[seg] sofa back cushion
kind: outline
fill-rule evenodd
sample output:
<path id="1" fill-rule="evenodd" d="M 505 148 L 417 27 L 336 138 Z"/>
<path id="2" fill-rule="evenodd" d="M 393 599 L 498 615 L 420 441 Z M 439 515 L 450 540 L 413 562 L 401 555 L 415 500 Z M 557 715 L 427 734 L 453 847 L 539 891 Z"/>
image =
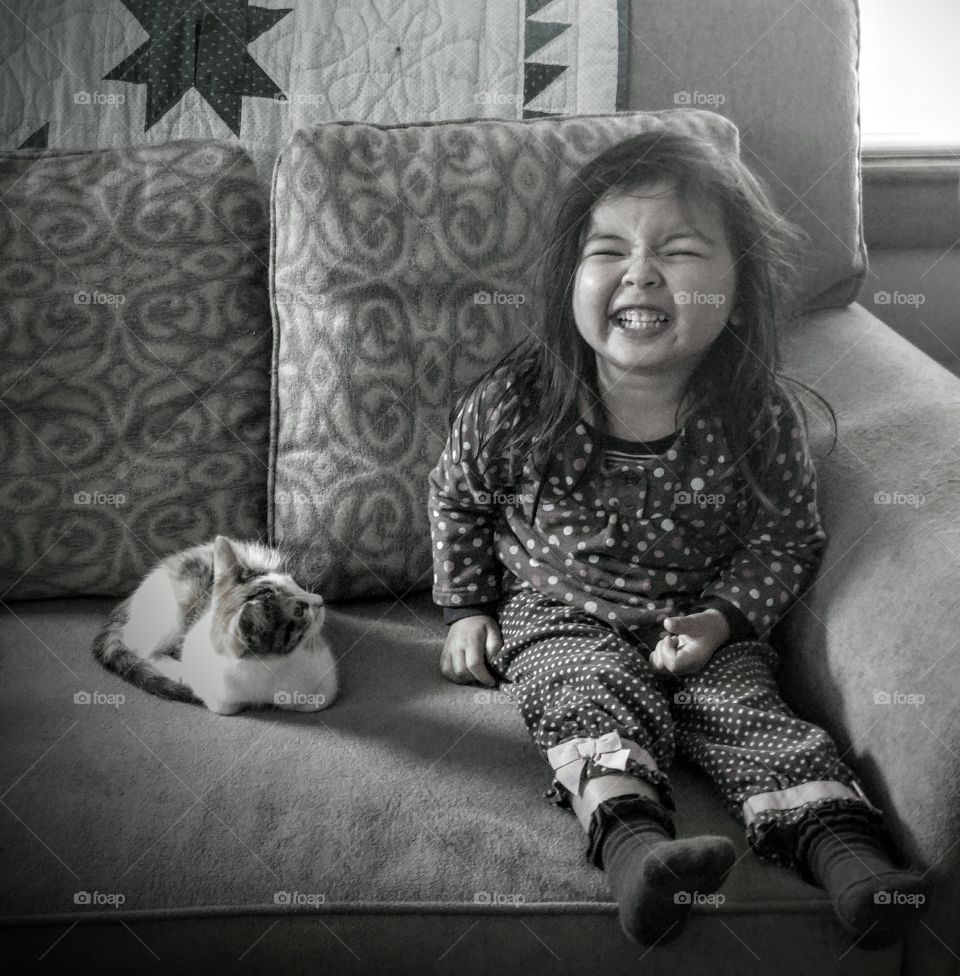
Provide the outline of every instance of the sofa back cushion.
<path id="1" fill-rule="evenodd" d="M 514 122 L 433 123 L 392 127 L 337 122 L 296 133 L 278 160 L 273 189 L 272 305 L 275 329 L 268 523 L 271 541 L 293 551 L 300 574 L 329 599 L 403 592 L 432 585 L 432 572 L 426 509 L 427 475 L 444 447 L 449 409 L 458 390 L 496 360 L 530 326 L 534 276 L 560 184 L 582 163 L 623 138 L 651 129 L 671 126 L 737 152 L 737 130 L 732 123 L 708 111 L 674 111 Z"/>
<path id="2" fill-rule="evenodd" d="M 182 141 L 160 145 L 92 151 L 0 153 L 0 399 L 0 451 L 4 469 L 0 489 L 0 598 L 127 594 L 157 558 L 221 532 L 244 537 L 262 535 L 265 528 L 270 338 L 266 282 L 268 223 L 262 192 L 246 152 L 223 142 Z"/>

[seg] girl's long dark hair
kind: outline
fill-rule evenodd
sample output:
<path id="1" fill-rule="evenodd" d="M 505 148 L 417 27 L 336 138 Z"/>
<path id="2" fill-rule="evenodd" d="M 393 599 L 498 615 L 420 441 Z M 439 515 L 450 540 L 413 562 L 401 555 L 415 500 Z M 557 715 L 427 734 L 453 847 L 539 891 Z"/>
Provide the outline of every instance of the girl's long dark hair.
<path id="1" fill-rule="evenodd" d="M 530 461 L 539 480 L 532 521 L 553 459 L 573 427 L 581 420 L 583 403 L 596 405 L 595 447 L 571 492 L 597 468 L 609 426 L 599 387 L 595 354 L 578 332 L 572 310 L 572 293 L 584 233 L 594 206 L 604 197 L 639 192 L 667 182 L 680 200 L 710 203 L 720 211 L 737 278 L 736 299 L 741 315 L 737 326 L 728 322 L 684 387 L 675 420 L 686 405 L 688 414 L 705 410 L 720 418 L 734 464 L 750 487 L 749 512 L 777 511 L 762 488 L 775 463 L 778 408 L 786 404 L 806 433 L 807 413 L 795 390 L 807 392 L 828 412 L 836 444 L 836 417 L 821 394 L 782 372 L 777 335 L 797 314 L 798 275 L 805 241 L 801 231 L 778 213 L 763 186 L 737 157 L 724 154 L 707 142 L 660 129 L 623 140 L 584 165 L 567 184 L 541 264 L 538 293 L 541 310 L 537 331 L 519 342 L 460 395 L 450 414 L 451 425 L 471 395 L 495 377 L 510 381 L 510 393 L 498 401 L 498 429 L 486 433 L 480 448 L 491 458 L 507 459 L 507 483 L 517 483 L 522 465 Z"/>

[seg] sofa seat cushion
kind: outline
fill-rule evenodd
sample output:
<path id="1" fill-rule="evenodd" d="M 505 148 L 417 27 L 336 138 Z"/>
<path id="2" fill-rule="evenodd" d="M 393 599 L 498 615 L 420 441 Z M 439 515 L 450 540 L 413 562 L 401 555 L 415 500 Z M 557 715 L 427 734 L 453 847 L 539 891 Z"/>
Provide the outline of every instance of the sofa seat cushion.
<path id="1" fill-rule="evenodd" d="M 448 960 L 460 972 L 474 971 L 463 960 L 484 949 L 484 927 L 519 918 L 534 932 L 553 925 L 556 952 L 568 928 L 630 957 L 601 873 L 584 861 L 585 838 L 573 815 L 541 799 L 551 775 L 531 744 L 513 703 L 503 694 L 443 681 L 436 664 L 444 625 L 422 593 L 410 600 L 343 604 L 329 608 L 329 627 L 341 670 L 343 697 L 328 710 L 310 715 L 268 710 L 221 718 L 203 708 L 153 698 L 99 668 L 88 648 L 112 602 L 101 598 L 21 602 L 0 610 L 4 793 L 2 919 L 33 947 L 39 923 L 47 924 L 44 950 L 76 920 L 127 921 L 166 960 L 185 949 L 164 925 L 175 919 L 225 925 L 224 917 L 253 916 L 244 949 L 275 920 L 295 928 L 304 912 L 328 926 L 290 937 L 295 947 L 342 930 L 352 951 L 368 959 L 371 948 L 346 916 L 362 915 L 370 926 L 389 925 L 395 912 L 410 914 L 412 931 L 447 917 L 447 940 L 434 959 L 474 920 L 482 925 Z M 762 863 L 746 849 L 743 834 L 697 772 L 678 766 L 674 772 L 680 834 L 717 830 L 731 837 L 742 856 L 724 890 L 724 903 L 698 907 L 684 943 L 717 941 L 742 973 L 759 957 L 786 960 L 811 936 L 834 961 L 846 948 L 823 893 L 784 869 Z M 279 935 L 267 944 L 283 959 Z M 539 964 L 556 962 L 541 945 Z M 94 936 L 81 924 L 78 944 Z M 879 957 L 853 950 L 850 959 Z"/>

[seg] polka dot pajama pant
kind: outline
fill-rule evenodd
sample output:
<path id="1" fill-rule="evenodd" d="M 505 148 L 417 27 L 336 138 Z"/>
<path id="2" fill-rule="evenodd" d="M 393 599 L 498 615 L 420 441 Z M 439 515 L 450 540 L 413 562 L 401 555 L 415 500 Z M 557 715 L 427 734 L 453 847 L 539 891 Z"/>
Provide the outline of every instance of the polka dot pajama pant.
<path id="1" fill-rule="evenodd" d="M 675 676 L 653 670 L 643 647 L 625 639 L 592 615 L 525 588 L 503 599 L 498 617 L 504 645 L 488 662 L 498 679 L 512 683 L 512 691 L 534 742 L 548 762 L 548 750 L 569 739 L 599 737 L 612 732 L 647 751 L 657 768 L 629 758 L 625 770 L 608 768 L 588 757 L 581 767 L 581 780 L 614 773 L 635 775 L 653 784 L 666 806 L 673 806 L 667 772 L 676 754 L 702 769 L 711 778 L 729 812 L 747 828 L 747 839 L 759 857 L 798 868 L 807 877 L 802 850 L 815 824 L 850 824 L 874 833 L 881 829 L 882 815 L 860 795 L 853 772 L 840 761 L 835 744 L 825 731 L 796 717 L 781 698 L 774 679 L 776 651 L 758 640 L 722 646 L 699 674 Z M 782 809 L 751 810 L 748 823 L 743 806 L 749 798 L 827 780 L 842 795 L 816 798 Z M 562 799 L 568 798 L 566 788 L 554 781 Z"/>

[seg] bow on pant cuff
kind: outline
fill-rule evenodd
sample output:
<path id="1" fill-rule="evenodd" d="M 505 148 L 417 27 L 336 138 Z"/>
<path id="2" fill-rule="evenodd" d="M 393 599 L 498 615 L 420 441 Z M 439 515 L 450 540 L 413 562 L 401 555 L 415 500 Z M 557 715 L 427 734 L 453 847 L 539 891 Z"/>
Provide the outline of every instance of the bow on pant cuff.
<path id="1" fill-rule="evenodd" d="M 547 750 L 547 759 L 554 771 L 556 779 L 572 794 L 581 795 L 581 785 L 588 760 L 608 769 L 626 771 L 628 758 L 657 771 L 656 762 L 648 752 L 632 741 L 623 739 L 613 730 L 597 738 L 576 738 L 564 741 Z"/>

